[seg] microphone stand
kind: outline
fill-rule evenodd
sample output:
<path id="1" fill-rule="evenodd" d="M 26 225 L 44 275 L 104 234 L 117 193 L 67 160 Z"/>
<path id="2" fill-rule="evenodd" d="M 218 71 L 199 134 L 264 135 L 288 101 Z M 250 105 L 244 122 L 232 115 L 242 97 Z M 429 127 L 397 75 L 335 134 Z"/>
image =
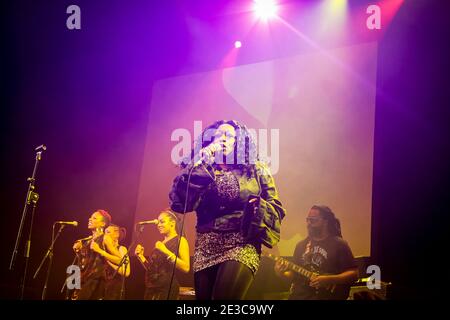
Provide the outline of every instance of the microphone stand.
<path id="1" fill-rule="evenodd" d="M 70 276 L 67 276 L 61 288 L 60 293 L 62 294 L 64 290 L 65 287 L 66 289 L 66 293 L 65 300 L 73 299 L 73 294 L 71 298 L 70 291 L 71 290 L 76 290 L 74 289 L 70 289 L 67 285 L 67 281 L 69 277 Z M 80 239 L 76 240 L 81 242 L 94 240 L 98 237 L 103 235 L 103 228 L 96 228 L 97 236 L 89 236 L 85 238 Z M 80 263 L 80 257 L 78 253 L 80 251 L 77 251 L 71 264 L 71 266 L 74 266 L 75 264 L 79 265 Z"/>
<path id="2" fill-rule="evenodd" d="M 17 255 L 19 246 L 22 235 L 27 213 L 30 205 L 32 205 L 31 220 L 28 234 L 28 238 L 26 243 L 24 252 L 25 264 L 22 277 L 20 286 L 21 290 L 20 296 L 20 300 L 23 300 L 24 296 L 25 286 L 26 279 L 29 261 L 31 245 L 31 239 L 34 217 L 35 211 L 39 197 L 39 193 L 35 192 L 35 187 L 36 177 L 38 165 L 42 158 L 42 152 L 46 150 L 46 146 L 43 145 L 36 147 L 35 151 L 37 151 L 32 176 L 27 179 L 29 184 L 21 219 L 18 231 L 17 233 L 15 245 L 12 254 L 9 267 L 9 270 L 13 271 Z"/>
<path id="3" fill-rule="evenodd" d="M 66 289 L 66 293 L 65 300 L 69 300 L 69 288 L 67 286 L 67 282 L 68 278 L 67 276 L 62 287 L 60 291 L 61 295 L 63 293 L 64 289 L 65 287 Z M 75 256 L 71 264 L 71 265 L 75 265 L 75 263 L 78 259 L 78 255 L 76 253 Z"/>
<path id="4" fill-rule="evenodd" d="M 54 245 L 56 241 L 60 235 L 65 226 L 64 224 L 61 224 L 57 234 L 56 233 L 56 237 L 54 234 L 55 224 L 53 224 L 52 233 L 52 241 L 49 248 L 48 248 L 46 253 L 42 260 L 33 277 L 33 279 L 35 279 L 40 271 L 48 256 L 49 260 L 46 277 L 41 297 L 41 300 L 45 300 L 46 297 L 47 287 L 53 260 L 53 251 Z"/>
<path id="5" fill-rule="evenodd" d="M 122 276 L 122 281 L 120 295 L 120 300 L 124 300 L 125 292 L 125 281 L 127 268 L 129 264 L 129 249 L 130 249 L 134 246 L 138 239 L 144 228 L 144 225 L 139 225 L 137 229 L 137 234 L 128 248 L 126 253 L 122 258 L 115 271 L 112 277 L 113 280 L 115 276 L 116 276 L 120 269 L 123 264 L 124 266 L 124 273 Z"/>

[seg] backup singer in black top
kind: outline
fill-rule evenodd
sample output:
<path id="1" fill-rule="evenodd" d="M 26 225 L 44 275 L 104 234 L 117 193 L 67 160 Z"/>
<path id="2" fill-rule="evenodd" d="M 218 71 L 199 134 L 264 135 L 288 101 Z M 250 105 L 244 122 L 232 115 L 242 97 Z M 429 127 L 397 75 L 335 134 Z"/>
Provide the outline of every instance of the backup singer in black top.
<path id="1" fill-rule="evenodd" d="M 121 297 L 122 284 L 124 279 L 122 277 L 128 277 L 131 272 L 131 268 L 128 257 L 124 258 L 127 260 L 122 261 L 127 253 L 127 248 L 119 244 L 126 236 L 126 229 L 113 224 L 112 224 L 106 228 L 104 238 L 104 246 L 106 250 L 104 252 L 100 247 L 98 253 L 102 255 L 106 261 L 107 265 L 105 269 L 105 277 L 106 281 L 105 286 L 104 300 L 119 300 Z M 121 264 L 120 268 L 117 267 Z"/>
<path id="2" fill-rule="evenodd" d="M 105 285 L 106 280 L 105 276 L 106 260 L 98 253 L 99 249 L 105 250 L 103 239 L 104 230 L 111 222 L 111 217 L 109 213 L 104 210 L 99 209 L 92 214 L 88 221 L 88 229 L 92 231 L 92 236 L 87 238 L 85 241 L 79 240 L 74 243 L 73 249 L 77 255 L 78 264 L 81 270 L 81 289 L 74 291 L 72 299 L 81 300 L 96 300 L 103 299 L 104 295 Z"/>
<path id="3" fill-rule="evenodd" d="M 144 251 L 144 247 L 140 244 L 136 245 L 135 253 L 145 269 L 145 285 L 146 289 L 144 297 L 145 300 L 178 300 L 179 284 L 176 275 L 176 270 L 186 273 L 190 271 L 190 265 L 189 246 L 186 238 L 180 235 L 178 230 L 177 218 L 175 214 L 168 209 L 161 212 L 158 218 L 158 230 L 164 237 L 163 241 L 157 241 L 149 256 L 145 258 Z"/>

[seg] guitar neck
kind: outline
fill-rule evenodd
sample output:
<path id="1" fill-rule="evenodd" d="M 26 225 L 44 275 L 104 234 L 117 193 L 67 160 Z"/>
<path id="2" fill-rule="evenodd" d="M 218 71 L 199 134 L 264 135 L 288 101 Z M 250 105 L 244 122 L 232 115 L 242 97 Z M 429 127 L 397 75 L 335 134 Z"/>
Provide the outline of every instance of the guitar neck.
<path id="1" fill-rule="evenodd" d="M 284 261 L 284 262 L 290 271 L 291 270 L 309 279 L 311 279 L 315 274 L 315 273 L 310 271 L 283 258 L 275 256 L 271 254 L 264 254 L 264 256 L 266 256 L 270 258 L 275 261 Z"/>
<path id="2" fill-rule="evenodd" d="M 316 292 L 317 296 L 320 296 L 325 299 L 339 300 L 343 299 L 347 299 L 349 293 L 350 285 L 337 285 L 333 284 L 320 289 L 316 287 Z M 304 277 L 311 280 L 313 276 L 319 275 L 318 273 L 310 271 L 283 258 L 267 253 L 262 252 L 262 255 L 270 258 L 275 261 L 283 261 L 289 270 L 291 270 Z"/>

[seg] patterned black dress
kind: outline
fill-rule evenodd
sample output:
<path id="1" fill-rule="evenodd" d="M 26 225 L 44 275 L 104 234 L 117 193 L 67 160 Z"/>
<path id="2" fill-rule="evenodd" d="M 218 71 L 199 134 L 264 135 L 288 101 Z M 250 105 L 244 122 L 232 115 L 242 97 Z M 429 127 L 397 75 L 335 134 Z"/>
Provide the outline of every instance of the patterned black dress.
<path id="1" fill-rule="evenodd" d="M 174 263 L 168 260 L 166 255 L 157 249 L 153 249 L 151 256 L 147 257 L 144 266 L 146 268 L 145 279 L 145 284 L 146 288 L 144 298 L 146 300 L 178 300 L 179 286 L 180 288 L 177 278 L 178 271 L 174 270 Z M 166 247 L 172 252 L 176 253 L 178 248 L 178 242 L 181 238 L 177 236 L 165 243 Z M 175 273 L 172 281 L 172 275 L 174 271 Z M 170 288 L 170 295 L 169 292 L 169 286 Z"/>

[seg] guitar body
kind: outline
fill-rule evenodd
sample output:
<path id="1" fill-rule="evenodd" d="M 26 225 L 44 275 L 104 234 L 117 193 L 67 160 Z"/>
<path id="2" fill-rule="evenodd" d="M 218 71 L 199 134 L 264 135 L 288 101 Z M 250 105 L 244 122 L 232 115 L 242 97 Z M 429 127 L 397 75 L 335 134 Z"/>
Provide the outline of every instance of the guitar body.
<path id="1" fill-rule="evenodd" d="M 310 287 L 313 295 L 312 299 L 321 300 L 345 300 L 348 298 L 351 286 L 348 284 L 339 284 L 321 288 L 314 288 Z M 330 275 L 328 274 L 320 274 L 316 272 L 307 269 L 301 266 L 295 264 L 287 260 L 280 257 L 275 256 L 269 253 L 264 253 L 263 251 L 262 255 L 267 257 L 275 261 L 279 261 L 282 260 L 287 266 L 289 270 L 299 275 L 303 278 L 305 285 L 309 286 L 309 282 L 311 279 L 320 275 Z"/>
<path id="2" fill-rule="evenodd" d="M 350 290 L 350 286 L 348 285 L 344 285 L 340 284 L 342 285 L 334 285 L 328 288 L 323 288 L 315 289 L 315 293 L 317 301 L 318 300 L 345 300 L 348 298 Z"/>

